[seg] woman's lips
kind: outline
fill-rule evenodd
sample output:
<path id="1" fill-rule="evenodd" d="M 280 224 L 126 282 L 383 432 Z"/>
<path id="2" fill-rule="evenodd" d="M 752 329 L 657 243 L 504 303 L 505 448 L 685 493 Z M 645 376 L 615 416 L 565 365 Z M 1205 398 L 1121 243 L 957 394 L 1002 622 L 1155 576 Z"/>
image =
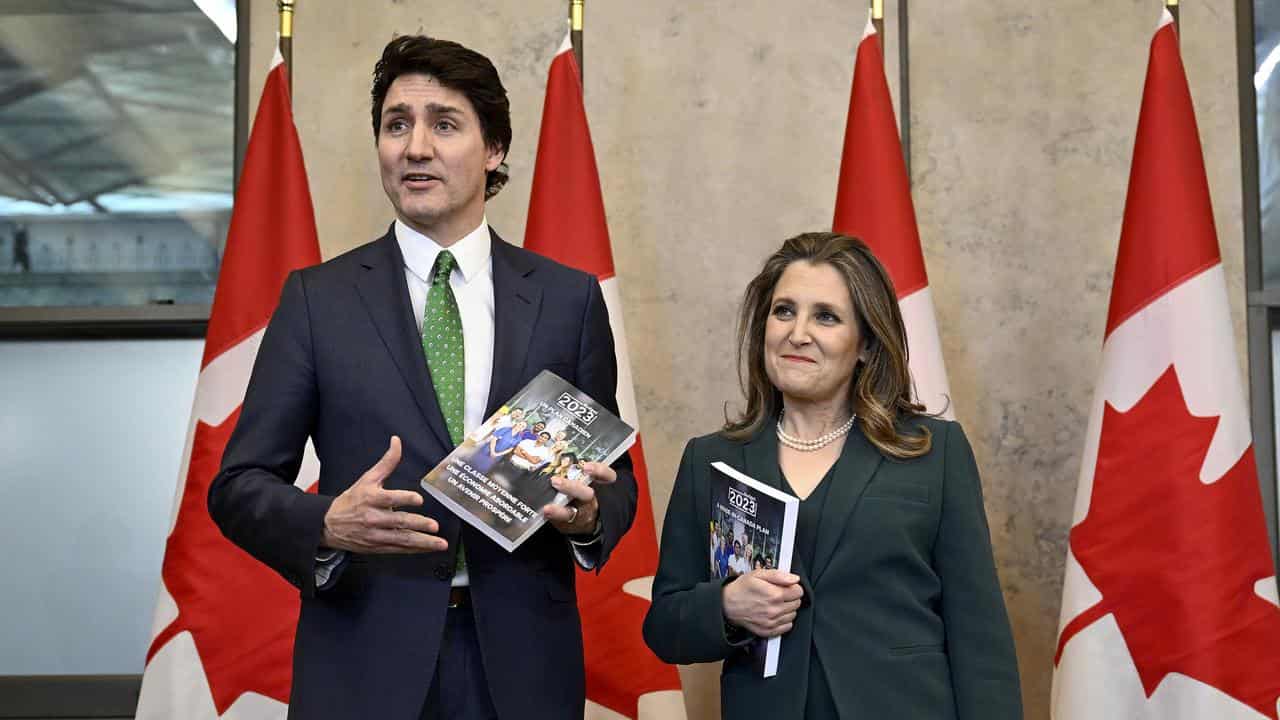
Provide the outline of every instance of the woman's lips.
<path id="1" fill-rule="evenodd" d="M 793 362 L 809 364 L 816 364 L 816 361 L 810 358 L 792 355 L 783 355 L 782 358 L 789 361 Z"/>

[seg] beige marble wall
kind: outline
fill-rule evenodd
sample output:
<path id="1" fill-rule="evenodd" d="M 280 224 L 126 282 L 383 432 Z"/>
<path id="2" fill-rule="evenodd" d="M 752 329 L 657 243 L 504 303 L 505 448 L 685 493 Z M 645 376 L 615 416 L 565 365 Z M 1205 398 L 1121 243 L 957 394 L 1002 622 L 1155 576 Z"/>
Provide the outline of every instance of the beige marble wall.
<path id="1" fill-rule="evenodd" d="M 983 468 L 994 541 L 1018 645 L 1028 719 L 1046 720 L 1063 558 L 1081 444 L 1097 363 L 1149 40 L 1160 10 L 1158 0 L 1027 2 L 1023 0 L 929 0 L 911 4 L 911 121 L 916 201 L 956 406 Z M 725 400 L 737 400 L 732 364 L 732 317 L 738 294 L 766 254 L 790 233 L 829 226 L 854 50 L 866 16 L 862 2 L 589 2 L 587 6 L 586 93 L 625 306 L 655 507 L 661 520 L 683 442 L 719 426 Z M 295 105 L 326 258 L 375 237 L 392 218 L 377 178 L 368 114 L 368 80 L 373 61 L 391 34 L 422 31 L 458 40 L 493 57 L 512 96 L 515 136 L 511 154 L 512 182 L 489 206 L 489 221 L 512 242 L 522 239 L 547 64 L 563 33 L 563 0 L 364 0 L 298 0 Z M 1239 154 L 1232 1 L 1183 3 L 1184 54 L 1197 107 L 1237 326 L 1243 339 Z M 274 0 L 253 0 L 250 97 L 255 105 L 274 38 Z M 716 718 L 714 667 L 685 672 L 691 718 Z M 890 22 L 889 71 L 896 91 L 896 48 Z"/>

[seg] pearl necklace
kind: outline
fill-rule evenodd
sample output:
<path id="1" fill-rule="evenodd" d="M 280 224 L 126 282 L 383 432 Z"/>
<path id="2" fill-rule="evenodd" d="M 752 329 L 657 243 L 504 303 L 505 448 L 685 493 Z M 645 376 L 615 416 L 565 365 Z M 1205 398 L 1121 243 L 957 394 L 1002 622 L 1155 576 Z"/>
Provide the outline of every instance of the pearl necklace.
<path id="1" fill-rule="evenodd" d="M 854 424 L 856 417 L 856 412 L 841 426 L 813 440 L 804 440 L 791 436 L 783 430 L 783 416 L 780 412 L 776 427 L 777 438 L 786 446 L 804 452 L 810 452 L 818 450 L 828 445 L 848 433 Z"/>

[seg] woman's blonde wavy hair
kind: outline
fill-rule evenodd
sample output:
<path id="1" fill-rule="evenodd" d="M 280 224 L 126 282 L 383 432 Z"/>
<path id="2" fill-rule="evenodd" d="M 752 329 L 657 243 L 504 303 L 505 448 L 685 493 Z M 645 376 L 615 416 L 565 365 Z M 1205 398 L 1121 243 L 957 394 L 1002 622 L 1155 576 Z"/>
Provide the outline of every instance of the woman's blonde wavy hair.
<path id="1" fill-rule="evenodd" d="M 760 273 L 750 282 L 744 294 L 737 324 L 739 381 L 746 399 L 746 409 L 736 418 L 730 418 L 727 408 L 723 436 L 740 441 L 752 437 L 766 421 L 777 416 L 782 407 L 781 393 L 773 386 L 766 373 L 764 337 L 775 288 L 786 267 L 797 261 L 830 265 L 842 275 L 850 293 L 866 352 L 856 363 L 850 388 L 850 403 L 868 440 L 883 453 L 899 459 L 915 458 L 930 452 L 931 436 L 926 427 L 917 426 L 914 432 L 906 432 L 900 421 L 925 413 L 925 407 L 912 401 L 906 332 L 891 278 L 864 242 L 856 238 L 829 232 L 804 233 L 789 239 L 765 263 Z"/>

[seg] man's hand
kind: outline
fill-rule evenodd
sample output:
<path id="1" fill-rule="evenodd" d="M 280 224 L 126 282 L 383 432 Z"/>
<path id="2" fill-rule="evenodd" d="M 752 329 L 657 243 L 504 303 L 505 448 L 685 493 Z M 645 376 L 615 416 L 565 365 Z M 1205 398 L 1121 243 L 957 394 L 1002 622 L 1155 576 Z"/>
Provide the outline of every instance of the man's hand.
<path id="1" fill-rule="evenodd" d="M 744 628 L 756 636 L 765 638 L 779 636 L 791 631 L 804 592 L 797 575 L 774 569 L 752 571 L 740 576 L 723 586 L 722 603 L 725 617 L 731 624 Z"/>
<path id="2" fill-rule="evenodd" d="M 616 472 L 606 464 L 590 462 L 583 465 L 587 475 L 574 480 L 570 480 L 557 475 L 552 477 L 551 484 L 558 491 L 568 496 L 570 500 L 569 506 L 549 504 L 542 508 L 542 513 L 554 527 L 562 533 L 570 535 L 589 535 L 595 531 L 599 513 L 599 507 L 594 490 L 588 482 L 610 484 L 617 480 Z"/>
<path id="3" fill-rule="evenodd" d="M 417 507 L 423 504 L 423 497 L 415 491 L 385 489 L 382 485 L 401 460 L 401 442 L 397 436 L 392 436 L 386 453 L 350 487 L 334 500 L 324 519 L 323 545 L 330 548 L 362 553 L 396 553 L 403 554 L 447 550 L 447 541 L 433 534 L 440 530 L 436 520 L 415 513 L 399 511 L 395 507 Z"/>

